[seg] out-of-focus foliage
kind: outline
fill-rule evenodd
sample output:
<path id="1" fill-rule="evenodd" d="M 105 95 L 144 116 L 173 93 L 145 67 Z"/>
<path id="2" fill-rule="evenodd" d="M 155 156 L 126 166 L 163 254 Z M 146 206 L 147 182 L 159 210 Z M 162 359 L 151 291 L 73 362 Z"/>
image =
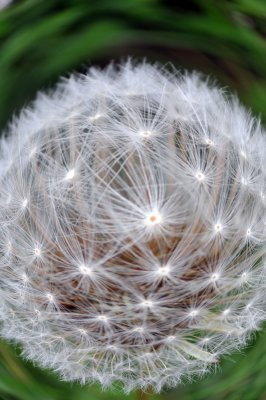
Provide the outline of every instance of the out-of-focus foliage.
<path id="1" fill-rule="evenodd" d="M 48 88 L 63 74 L 75 70 L 84 71 L 87 65 L 105 66 L 112 59 L 117 60 L 131 56 L 135 58 L 146 57 L 149 61 L 172 62 L 176 67 L 200 70 L 216 78 L 221 85 L 229 86 L 231 90 L 236 90 L 243 102 L 266 121 L 266 0 L 188 0 L 183 2 L 163 0 L 19 0 L 0 11 L 0 127 L 3 128 L 10 117 L 33 98 L 37 90 Z M 266 333 L 258 335 L 253 345 L 243 352 L 223 361 L 219 371 L 199 381 L 164 393 L 153 399 L 181 400 L 266 400 L 265 370 L 266 366 Z M 102 392 L 98 386 L 82 387 L 60 382 L 54 374 L 44 372 L 18 358 L 19 351 L 3 343 L 0 347 L 0 399 L 7 400 L 112 400 L 125 397 L 119 391 Z M 133 393 L 127 400 L 137 399 L 137 394 Z"/>

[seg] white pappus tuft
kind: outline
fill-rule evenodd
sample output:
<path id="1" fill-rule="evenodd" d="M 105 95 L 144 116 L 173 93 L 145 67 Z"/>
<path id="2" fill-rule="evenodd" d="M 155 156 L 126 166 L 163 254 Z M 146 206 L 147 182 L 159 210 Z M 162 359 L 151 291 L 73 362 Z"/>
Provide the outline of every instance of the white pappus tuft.
<path id="1" fill-rule="evenodd" d="M 91 67 L 86 74 L 75 74 L 64 80 L 49 94 L 39 94 L 35 102 L 11 123 L 1 144 L 0 195 L 0 313 L 2 337 L 21 342 L 26 357 L 55 370 L 66 380 L 77 380 L 83 383 L 98 381 L 105 387 L 118 381 L 127 393 L 133 389 L 150 387 L 159 392 L 163 386 L 176 386 L 183 377 L 190 378 L 202 374 L 217 363 L 222 355 L 242 346 L 265 318 L 266 186 L 266 140 L 258 120 L 252 118 L 233 96 L 229 96 L 196 73 L 167 72 L 164 68 L 143 63 L 135 64 L 129 61 L 118 67 L 113 65 L 102 71 Z"/>

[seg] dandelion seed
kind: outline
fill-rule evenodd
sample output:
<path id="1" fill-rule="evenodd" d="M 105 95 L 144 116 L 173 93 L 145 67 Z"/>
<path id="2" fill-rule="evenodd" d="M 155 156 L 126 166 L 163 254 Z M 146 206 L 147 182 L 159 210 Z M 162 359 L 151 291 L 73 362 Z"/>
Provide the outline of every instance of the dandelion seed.
<path id="1" fill-rule="evenodd" d="M 214 283 L 218 281 L 220 277 L 220 274 L 219 273 L 215 273 L 211 275 L 210 280 L 210 281 Z"/>
<path id="2" fill-rule="evenodd" d="M 207 140 L 206 138 L 206 144 L 210 146 L 213 146 L 214 144 L 214 142 L 212 140 L 208 138 Z"/>
<path id="3" fill-rule="evenodd" d="M 8 241 L 6 245 L 6 252 L 9 253 L 11 251 L 12 247 L 12 245 L 10 241 Z"/>
<path id="4" fill-rule="evenodd" d="M 91 121 L 95 121 L 99 120 L 102 116 L 102 114 L 98 113 L 93 116 L 90 116 L 89 119 Z"/>
<path id="5" fill-rule="evenodd" d="M 205 175 L 201 172 L 197 172 L 196 177 L 199 182 L 201 182 L 205 180 Z"/>
<path id="6" fill-rule="evenodd" d="M 249 229 L 251 228 L 247 229 L 246 236 L 251 236 L 251 229 Z"/>
<path id="7" fill-rule="evenodd" d="M 104 315 L 99 315 L 97 318 L 98 320 L 103 322 L 106 323 L 108 322 L 108 317 Z"/>
<path id="8" fill-rule="evenodd" d="M 241 275 L 241 282 L 245 282 L 244 283 L 248 282 L 248 273 L 247 272 L 243 272 Z"/>
<path id="9" fill-rule="evenodd" d="M 34 313 L 39 317 L 41 314 L 39 310 L 35 309 L 34 308 Z"/>
<path id="10" fill-rule="evenodd" d="M 143 356 L 149 358 L 151 358 L 153 355 L 153 353 L 151 352 L 145 352 Z"/>
<path id="11" fill-rule="evenodd" d="M 225 316 L 229 314 L 230 313 L 230 309 L 228 308 L 227 310 L 226 308 L 223 312 L 224 317 Z"/>
<path id="12" fill-rule="evenodd" d="M 84 275 L 86 275 L 91 276 L 92 274 L 92 269 L 88 267 L 85 265 L 81 265 L 79 268 L 80 272 Z"/>
<path id="13" fill-rule="evenodd" d="M 146 131 L 141 131 L 140 134 L 142 136 L 145 138 L 147 138 L 151 136 L 152 134 L 152 132 L 148 130 L 144 130 Z"/>
<path id="14" fill-rule="evenodd" d="M 38 247 L 37 246 L 34 250 L 34 254 L 36 257 L 40 257 L 41 253 L 41 249 Z"/>
<path id="15" fill-rule="evenodd" d="M 133 329 L 133 331 L 139 333 L 143 333 L 144 332 L 144 328 L 142 327 L 137 327 Z"/>
<path id="16" fill-rule="evenodd" d="M 145 221 L 148 226 L 152 226 L 160 224 L 162 221 L 162 217 L 160 213 L 156 211 L 151 212 L 153 213 L 148 214 Z"/>
<path id="17" fill-rule="evenodd" d="M 51 293 L 47 293 L 46 296 L 49 302 L 52 302 L 50 303 L 54 302 L 54 297 Z"/>
<path id="18" fill-rule="evenodd" d="M 153 306 L 153 302 L 149 300 L 143 300 L 145 301 L 141 302 L 140 306 L 141 304 L 141 306 L 147 308 L 145 307 L 150 308 Z"/>
<path id="19" fill-rule="evenodd" d="M 243 186 L 247 186 L 249 182 L 248 181 L 245 177 L 242 177 L 241 180 L 241 182 Z"/>
<path id="20" fill-rule="evenodd" d="M 199 311 L 197 310 L 193 310 L 188 314 L 190 317 L 194 317 L 198 315 L 199 313 Z"/>
<path id="21" fill-rule="evenodd" d="M 75 174 L 75 170 L 73 169 L 72 169 L 68 171 L 65 177 L 66 180 L 70 180 L 74 178 Z"/>
<path id="22" fill-rule="evenodd" d="M 217 222 L 214 226 L 214 229 L 216 233 L 220 233 L 221 232 L 223 228 L 222 224 L 218 222 L 218 224 Z"/>
<path id="23" fill-rule="evenodd" d="M 12 197 L 9 195 L 6 200 L 5 204 L 8 205 L 11 203 Z"/>
<path id="24" fill-rule="evenodd" d="M 171 342 L 172 342 L 177 338 L 175 336 L 171 336 L 171 335 L 167 337 L 166 340 L 166 341 Z"/>
<path id="25" fill-rule="evenodd" d="M 36 153 L 37 152 L 37 148 L 35 147 L 33 147 L 30 152 L 29 155 L 30 160 L 32 157 L 33 159 L 33 157 Z"/>
<path id="26" fill-rule="evenodd" d="M 158 274 L 162 276 L 169 276 L 170 271 L 170 267 L 167 265 L 165 266 L 159 267 L 157 271 Z"/>
<path id="27" fill-rule="evenodd" d="M 22 202 L 22 208 L 26 208 L 28 204 L 28 200 L 26 199 L 25 198 Z"/>
<path id="28" fill-rule="evenodd" d="M 27 283 L 29 280 L 28 276 L 24 273 L 22 275 L 22 279 L 24 283 Z"/>

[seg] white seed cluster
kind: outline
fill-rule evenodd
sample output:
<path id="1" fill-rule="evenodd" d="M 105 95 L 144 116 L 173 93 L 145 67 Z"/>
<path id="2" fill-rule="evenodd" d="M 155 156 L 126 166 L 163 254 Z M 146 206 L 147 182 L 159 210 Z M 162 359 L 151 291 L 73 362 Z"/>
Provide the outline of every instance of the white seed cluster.
<path id="1" fill-rule="evenodd" d="M 50 94 L 39 94 L 35 102 L 10 124 L 6 137 L 1 143 L 0 182 L 0 306 L 1 332 L 3 336 L 21 343 L 26 357 L 55 370 L 66 380 L 77 380 L 83 383 L 98 381 L 105 387 L 119 381 L 125 391 L 151 386 L 158 392 L 164 385 L 175 386 L 183 377 L 190 378 L 202 374 L 211 366 L 215 366 L 222 355 L 242 346 L 265 317 L 266 185 L 266 138 L 257 120 L 253 119 L 234 97 L 230 97 L 195 73 L 182 75 L 175 71 L 169 72 L 158 66 L 128 62 L 119 67 L 111 66 L 102 71 L 92 68 L 84 75 L 73 75 L 63 81 Z"/>

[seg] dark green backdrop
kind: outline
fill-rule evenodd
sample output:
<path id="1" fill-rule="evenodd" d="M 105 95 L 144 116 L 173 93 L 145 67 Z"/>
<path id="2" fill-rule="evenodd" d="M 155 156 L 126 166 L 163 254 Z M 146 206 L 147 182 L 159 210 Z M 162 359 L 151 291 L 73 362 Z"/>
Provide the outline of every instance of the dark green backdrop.
<path id="1" fill-rule="evenodd" d="M 37 90 L 51 87 L 59 76 L 74 70 L 84 71 L 86 67 L 95 64 L 104 66 L 111 60 L 120 60 L 128 57 L 145 58 L 150 61 L 171 62 L 178 68 L 197 69 L 216 78 L 219 83 L 237 92 L 243 102 L 266 122 L 266 0 L 195 0 L 179 1 L 135 0 L 21 0 L 0 11 L 0 128 L 3 129 L 13 113 L 17 113 L 21 107 L 33 99 Z M 266 330 L 259 333 L 246 350 L 223 361 L 216 373 L 208 376 L 199 382 L 189 383 L 154 398 L 169 400 L 266 400 Z M 42 371 L 19 358 L 19 349 L 2 343 L 0 347 L 0 399 L 47 400 L 110 400 L 126 398 L 121 392 L 115 391 L 102 392 L 98 386 L 83 387 L 61 383 L 52 373 Z M 127 400 L 135 399 L 137 395 L 133 393 Z"/>

